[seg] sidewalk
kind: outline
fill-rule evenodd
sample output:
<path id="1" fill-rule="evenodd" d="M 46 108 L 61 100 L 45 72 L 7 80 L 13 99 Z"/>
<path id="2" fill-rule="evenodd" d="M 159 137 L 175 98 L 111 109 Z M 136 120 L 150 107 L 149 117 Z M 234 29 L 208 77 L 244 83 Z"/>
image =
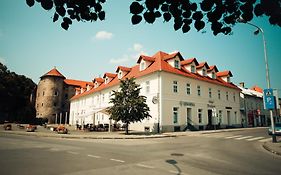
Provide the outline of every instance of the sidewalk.
<path id="1" fill-rule="evenodd" d="M 256 128 L 247 128 L 225 129 L 216 130 L 198 131 L 176 132 L 170 132 L 159 134 L 155 134 L 142 132 L 138 132 L 130 131 L 128 135 L 125 134 L 125 131 L 113 131 L 115 132 L 101 131 L 89 132 L 87 131 L 77 130 L 73 127 L 68 126 L 69 134 L 57 134 L 57 132 L 51 130 L 38 125 L 36 132 L 26 132 L 26 130 L 18 128 L 16 124 L 12 124 L 12 131 L 6 131 L 3 129 L 3 125 L 0 125 L 0 134 L 11 134 L 28 136 L 47 137 L 58 138 L 81 139 L 142 139 L 163 138 L 168 137 L 191 136 L 196 136 L 215 133 L 228 132 L 240 131 L 254 129 Z M 272 141 L 267 141 L 262 143 L 263 148 L 277 155 L 281 156 L 281 137 L 277 137 L 277 143 L 272 143 Z"/>

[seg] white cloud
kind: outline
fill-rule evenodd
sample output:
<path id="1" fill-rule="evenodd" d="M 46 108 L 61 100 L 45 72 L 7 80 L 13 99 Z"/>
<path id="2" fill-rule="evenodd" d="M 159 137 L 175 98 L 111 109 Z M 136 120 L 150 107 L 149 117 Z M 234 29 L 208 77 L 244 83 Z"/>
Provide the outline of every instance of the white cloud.
<path id="1" fill-rule="evenodd" d="M 136 42 L 133 46 L 134 51 L 139 52 L 141 52 L 143 48 L 143 46 L 141 44 L 137 43 Z"/>
<path id="2" fill-rule="evenodd" d="M 112 38 L 113 36 L 113 34 L 109 32 L 105 31 L 100 31 L 96 33 L 95 38 L 99 40 L 108 40 Z"/>
<path id="3" fill-rule="evenodd" d="M 110 59 L 109 63 L 110 62 L 112 64 L 126 63 L 130 62 L 131 64 L 135 64 L 136 60 L 138 59 L 140 55 L 147 55 L 147 53 L 142 49 L 144 48 L 141 44 L 137 43 L 134 43 L 132 47 L 128 49 L 128 53 L 126 53 L 122 56 L 119 58 Z"/>

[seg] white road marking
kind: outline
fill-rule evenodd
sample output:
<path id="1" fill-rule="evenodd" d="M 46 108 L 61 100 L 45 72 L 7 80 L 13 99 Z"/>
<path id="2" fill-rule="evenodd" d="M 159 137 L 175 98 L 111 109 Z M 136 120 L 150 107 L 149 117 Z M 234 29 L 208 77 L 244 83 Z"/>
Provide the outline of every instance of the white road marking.
<path id="1" fill-rule="evenodd" d="M 235 135 L 237 136 L 233 136 L 225 137 L 225 139 L 229 139 L 236 138 L 243 136 L 244 135 Z"/>
<path id="2" fill-rule="evenodd" d="M 100 156 L 90 155 L 90 154 L 86 156 L 96 158 L 102 158 Z"/>
<path id="3" fill-rule="evenodd" d="M 174 174 L 187 175 L 186 173 L 176 171 L 172 170 L 169 171 L 169 172 Z"/>
<path id="4" fill-rule="evenodd" d="M 147 165 L 141 164 L 137 164 L 137 166 L 151 169 L 155 168 L 155 167 Z"/>
<path id="5" fill-rule="evenodd" d="M 115 159 L 111 159 L 109 160 L 114 161 L 124 163 L 126 161 Z"/>
<path id="6" fill-rule="evenodd" d="M 246 138 L 247 141 L 251 141 L 263 139 L 265 137 L 253 137 L 255 138 L 247 139 Z"/>
<path id="7" fill-rule="evenodd" d="M 254 136 L 245 136 L 243 137 L 236 138 L 234 139 L 239 140 L 251 138 Z"/>
<path id="8" fill-rule="evenodd" d="M 265 142 L 271 140 L 271 138 L 265 138 L 267 139 L 257 140 L 260 142 Z"/>
<path id="9" fill-rule="evenodd" d="M 78 152 L 68 151 L 68 153 L 76 155 L 78 154 Z"/>

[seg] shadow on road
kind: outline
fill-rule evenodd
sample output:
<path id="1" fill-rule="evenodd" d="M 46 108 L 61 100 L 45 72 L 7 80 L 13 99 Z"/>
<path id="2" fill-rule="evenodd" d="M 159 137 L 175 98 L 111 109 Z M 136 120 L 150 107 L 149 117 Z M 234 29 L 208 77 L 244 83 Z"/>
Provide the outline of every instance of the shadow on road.
<path id="1" fill-rule="evenodd" d="M 172 159 L 168 160 L 166 160 L 166 162 L 172 165 L 176 168 L 177 172 L 178 172 L 177 175 L 181 175 L 181 169 L 176 165 L 177 163 L 177 161 Z"/>

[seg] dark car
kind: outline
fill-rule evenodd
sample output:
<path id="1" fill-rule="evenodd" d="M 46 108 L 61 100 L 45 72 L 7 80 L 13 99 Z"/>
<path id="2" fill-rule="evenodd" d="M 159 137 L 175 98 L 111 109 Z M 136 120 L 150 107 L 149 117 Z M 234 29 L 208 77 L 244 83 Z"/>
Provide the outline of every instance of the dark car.
<path id="1" fill-rule="evenodd" d="M 281 137 L 281 123 L 275 123 L 275 135 L 280 135 Z M 271 135 L 272 135 L 272 128 L 270 125 L 268 129 L 268 134 Z"/>
<path id="2" fill-rule="evenodd" d="M 4 130 L 12 130 L 12 125 L 8 123 L 5 123 L 3 126 Z"/>

